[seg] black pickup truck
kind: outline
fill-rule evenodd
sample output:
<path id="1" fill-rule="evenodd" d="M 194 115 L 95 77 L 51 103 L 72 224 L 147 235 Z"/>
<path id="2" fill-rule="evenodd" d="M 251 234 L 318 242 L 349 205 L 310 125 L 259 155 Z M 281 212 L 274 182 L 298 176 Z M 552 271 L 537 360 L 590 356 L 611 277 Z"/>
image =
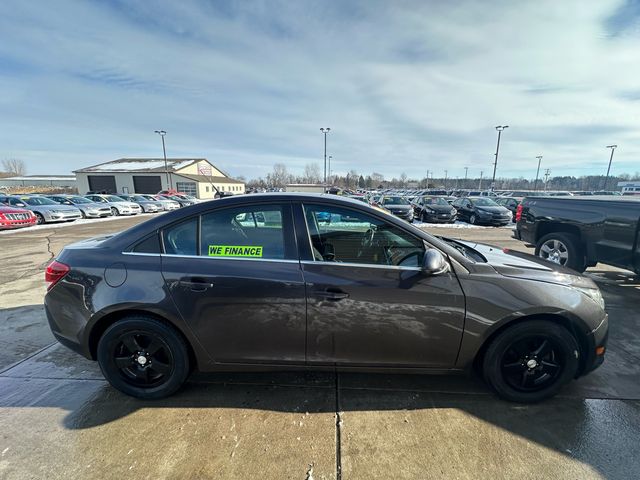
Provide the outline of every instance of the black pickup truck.
<path id="1" fill-rule="evenodd" d="M 518 208 L 516 215 L 517 222 L 514 237 L 535 246 L 535 254 L 543 258 L 581 272 L 599 262 L 630 270 L 640 275 L 640 199 L 605 197 L 526 197 Z"/>

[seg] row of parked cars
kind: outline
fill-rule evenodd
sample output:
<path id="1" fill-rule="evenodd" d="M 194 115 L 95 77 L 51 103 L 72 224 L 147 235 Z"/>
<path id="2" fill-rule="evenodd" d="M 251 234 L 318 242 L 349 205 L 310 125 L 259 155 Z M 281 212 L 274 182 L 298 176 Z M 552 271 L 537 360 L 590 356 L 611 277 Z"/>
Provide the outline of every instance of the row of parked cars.
<path id="1" fill-rule="evenodd" d="M 457 221 L 464 221 L 474 225 L 487 225 L 502 226 L 510 224 L 514 219 L 516 210 L 519 203 L 517 199 L 506 197 L 502 198 L 481 196 L 467 197 L 455 197 L 440 195 L 427 195 L 409 196 L 397 194 L 374 194 L 362 195 L 364 200 L 373 205 L 387 210 L 391 213 L 411 223 L 416 220 L 428 223 L 453 223 Z"/>
<path id="2" fill-rule="evenodd" d="M 134 215 L 141 213 L 155 213 L 173 210 L 196 203 L 198 199 L 182 194 L 161 193 L 157 195 L 144 194 L 122 195 L 91 193 L 83 196 L 79 195 L 60 194 L 46 195 L 42 194 L 26 195 L 0 195 L 0 229 L 11 229 L 31 226 L 37 224 L 74 221 L 83 218 L 103 218 L 111 216 Z"/>

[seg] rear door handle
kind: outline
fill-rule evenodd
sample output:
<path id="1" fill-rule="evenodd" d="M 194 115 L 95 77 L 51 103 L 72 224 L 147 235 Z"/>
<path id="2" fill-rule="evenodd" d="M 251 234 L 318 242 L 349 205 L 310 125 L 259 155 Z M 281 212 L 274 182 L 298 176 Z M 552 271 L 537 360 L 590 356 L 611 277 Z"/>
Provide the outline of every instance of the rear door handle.
<path id="1" fill-rule="evenodd" d="M 214 284 L 210 282 L 203 278 L 193 277 L 187 277 L 179 280 L 179 284 L 182 286 L 198 292 L 205 291 L 210 288 L 214 288 Z"/>
<path id="2" fill-rule="evenodd" d="M 334 290 L 328 289 L 324 291 L 315 291 L 315 295 L 330 301 L 338 301 L 349 297 L 349 294 L 338 289 Z"/>

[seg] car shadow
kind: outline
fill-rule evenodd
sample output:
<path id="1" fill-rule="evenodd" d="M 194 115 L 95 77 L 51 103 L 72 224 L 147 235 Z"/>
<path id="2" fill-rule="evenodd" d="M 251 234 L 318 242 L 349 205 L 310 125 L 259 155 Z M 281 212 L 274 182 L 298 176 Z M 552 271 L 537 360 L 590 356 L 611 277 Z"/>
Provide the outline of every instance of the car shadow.
<path id="1" fill-rule="evenodd" d="M 435 438 L 439 442 L 494 442 L 499 449 L 512 440 L 534 443 L 559 455 L 577 460 L 609 478 L 633 478 L 640 469 L 640 447 L 636 437 L 640 427 L 640 348 L 636 345 L 638 317 L 634 306 L 640 298 L 640 290 L 623 286 L 638 287 L 637 279 L 625 278 L 614 272 L 592 272 L 603 290 L 610 314 L 611 334 L 607 362 L 589 376 L 571 383 L 554 399 L 535 405 L 514 404 L 499 400 L 477 377 L 369 374 L 322 372 L 294 372 L 194 374 L 178 393 L 167 399 L 152 401 L 137 400 L 120 393 L 105 382 L 96 364 L 80 357 L 58 344 L 46 347 L 0 374 L 0 408 L 6 411 L 32 409 L 46 411 L 52 409 L 65 411 L 62 424 L 67 430 L 84 431 L 124 421 L 131 417 L 158 410 L 159 416 L 146 416 L 152 422 L 166 417 L 159 412 L 169 412 L 178 425 L 195 410 L 223 415 L 227 412 L 252 410 L 309 415 L 340 412 L 345 431 L 356 441 L 371 421 L 376 428 L 414 420 L 411 433 L 416 442 Z M 384 440 L 387 449 L 400 448 L 402 438 Z M 23 318 L 21 309 L 12 309 L 10 318 Z M 32 305 L 24 308 L 34 319 L 37 313 Z"/>

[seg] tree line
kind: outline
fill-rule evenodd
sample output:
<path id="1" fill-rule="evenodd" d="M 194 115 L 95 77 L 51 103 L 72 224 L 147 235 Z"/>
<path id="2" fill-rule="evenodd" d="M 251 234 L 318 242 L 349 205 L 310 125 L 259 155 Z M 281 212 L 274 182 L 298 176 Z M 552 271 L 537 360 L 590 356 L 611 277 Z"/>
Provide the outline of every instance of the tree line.
<path id="1" fill-rule="evenodd" d="M 481 190 L 490 188 L 491 178 L 447 178 L 443 177 L 411 179 L 403 172 L 397 177 L 388 179 L 382 174 L 374 172 L 365 175 L 353 169 L 346 174 L 330 174 L 327 178 L 327 184 L 339 187 L 352 189 L 359 188 L 367 189 L 386 188 L 455 189 Z M 495 190 L 502 190 L 554 190 L 586 191 L 601 190 L 618 190 L 617 183 L 621 181 L 640 181 L 640 171 L 633 174 L 622 174 L 615 176 L 610 176 L 605 189 L 605 175 L 599 175 L 540 177 L 536 183 L 534 178 L 515 177 L 511 178 L 504 177 L 496 178 Z M 301 183 L 316 184 L 322 183 L 323 175 L 318 164 L 310 163 L 305 166 L 302 175 L 292 174 L 283 163 L 276 163 L 271 171 L 265 176 L 247 181 L 247 188 L 282 188 L 289 184 Z"/>

